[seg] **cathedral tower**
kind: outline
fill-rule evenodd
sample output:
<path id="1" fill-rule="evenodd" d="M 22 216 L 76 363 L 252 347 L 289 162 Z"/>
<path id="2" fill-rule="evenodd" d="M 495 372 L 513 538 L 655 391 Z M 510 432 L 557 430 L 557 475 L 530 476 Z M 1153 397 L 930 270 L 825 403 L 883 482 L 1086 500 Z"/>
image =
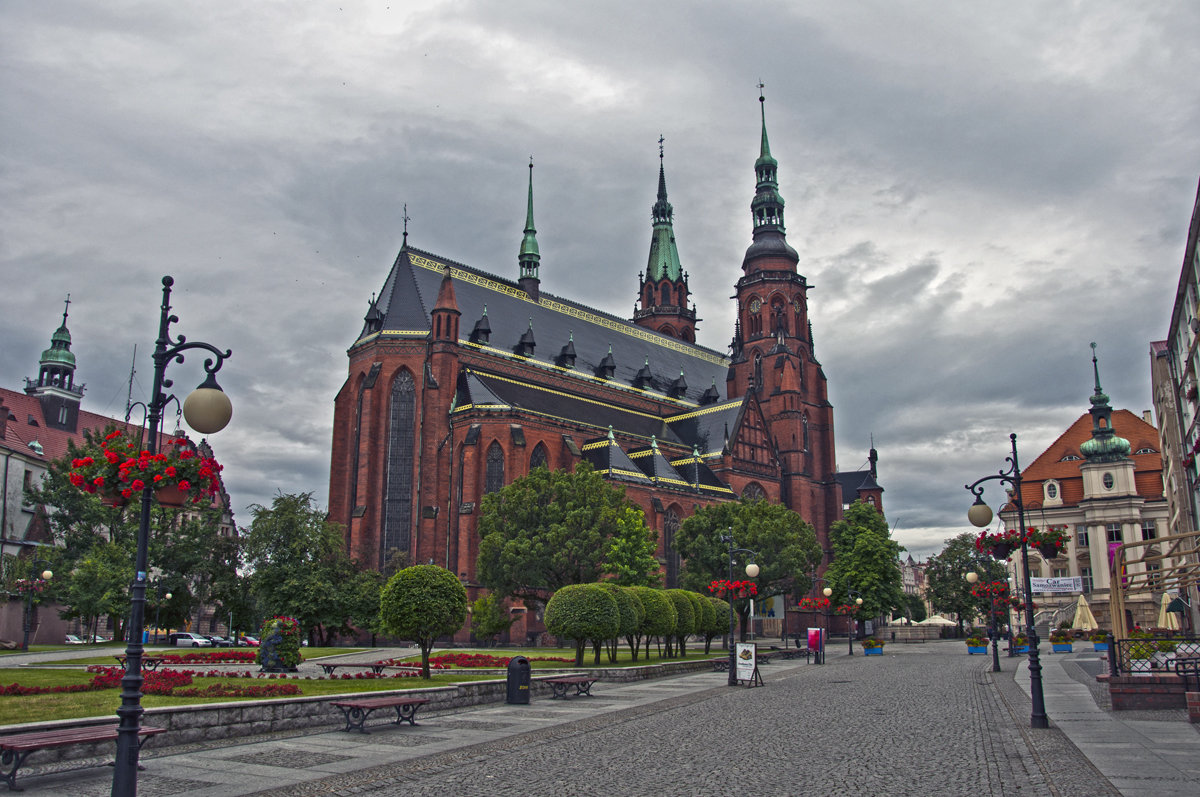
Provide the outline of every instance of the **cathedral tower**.
<path id="1" fill-rule="evenodd" d="M 694 305 L 689 309 L 689 291 L 687 274 L 682 271 L 673 229 L 673 207 L 667 198 L 663 160 L 662 140 L 660 136 L 660 167 L 657 200 L 652 208 L 653 229 L 647 267 L 644 274 L 640 275 L 639 298 L 640 308 L 635 306 L 633 320 L 635 324 L 690 343 L 695 341 L 696 315 Z"/>

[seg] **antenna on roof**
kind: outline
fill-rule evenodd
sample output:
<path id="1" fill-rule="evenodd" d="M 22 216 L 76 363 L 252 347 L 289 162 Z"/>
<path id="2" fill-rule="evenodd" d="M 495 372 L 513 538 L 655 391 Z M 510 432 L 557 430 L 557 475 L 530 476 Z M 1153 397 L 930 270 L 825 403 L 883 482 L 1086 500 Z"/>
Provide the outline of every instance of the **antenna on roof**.
<path id="1" fill-rule="evenodd" d="M 137 346 L 135 342 L 133 349 L 133 355 L 129 377 L 128 384 L 127 400 L 125 414 L 127 420 L 129 417 L 133 406 L 132 397 L 132 388 L 136 370 L 136 354 Z"/>

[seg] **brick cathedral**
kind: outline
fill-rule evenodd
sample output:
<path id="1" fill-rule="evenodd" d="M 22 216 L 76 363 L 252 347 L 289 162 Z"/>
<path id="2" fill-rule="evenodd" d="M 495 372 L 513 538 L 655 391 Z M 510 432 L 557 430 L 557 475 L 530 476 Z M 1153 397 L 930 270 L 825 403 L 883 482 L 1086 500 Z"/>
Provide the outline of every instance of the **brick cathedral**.
<path id="1" fill-rule="evenodd" d="M 541 290 L 530 164 L 528 210 L 513 281 L 408 245 L 408 234 L 377 298 L 371 299 L 361 332 L 349 349 L 349 374 L 335 401 L 329 519 L 344 525 L 349 553 L 365 565 L 382 569 L 396 552 L 407 553 L 410 563 L 434 562 L 473 582 L 478 542 L 476 529 L 481 497 L 541 466 L 569 469 L 587 460 L 644 509 L 647 525 L 657 530 L 667 586 L 674 586 L 680 564 L 672 542 L 680 523 L 699 507 L 748 496 L 786 504 L 814 526 L 824 550 L 829 551 L 828 530 L 847 504 L 859 498 L 883 508 L 873 448 L 867 470 L 836 473 L 833 417 L 825 375 L 814 353 L 805 277 L 798 272 L 798 255 L 785 239 L 784 208 L 763 114 L 760 153 L 754 164 L 758 187 L 751 202 L 753 239 L 743 258 L 735 289 L 738 312 L 728 354 L 695 344 L 698 315 L 676 245 L 661 153 L 648 263 L 638 280 L 634 316 L 629 320 Z"/>

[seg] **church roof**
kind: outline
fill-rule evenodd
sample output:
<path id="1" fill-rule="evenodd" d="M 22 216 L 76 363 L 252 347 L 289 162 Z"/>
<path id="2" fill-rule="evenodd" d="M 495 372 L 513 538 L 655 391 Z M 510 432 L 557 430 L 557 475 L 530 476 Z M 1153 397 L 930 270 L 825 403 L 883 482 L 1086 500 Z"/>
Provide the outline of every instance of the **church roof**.
<path id="1" fill-rule="evenodd" d="M 72 440 L 78 445 L 82 444 L 84 430 L 103 431 L 111 425 L 135 435 L 139 433 L 140 426 L 80 409 L 78 413 L 78 432 L 73 432 L 50 426 L 44 417 L 43 406 L 37 397 L 20 392 L 0 388 L 0 402 L 6 409 L 5 417 L 0 417 L 0 423 L 6 423 L 0 447 L 19 452 L 29 459 L 46 463 L 64 457 L 68 451 L 68 441 Z M 160 439 L 164 441 L 169 438 L 164 434 Z"/>
<path id="2" fill-rule="evenodd" d="M 611 428 L 607 436 L 586 441 L 581 448 L 584 458 L 600 473 L 616 480 L 646 485 L 652 484 L 651 480 L 635 465 L 616 442 Z"/>
<path id="3" fill-rule="evenodd" d="M 846 503 L 851 503 L 858 498 L 859 491 L 866 490 L 883 490 L 869 470 L 856 471 L 838 472 L 835 477 L 841 487 L 843 500 Z"/>
<path id="4" fill-rule="evenodd" d="M 701 453 L 719 453 L 723 451 L 730 435 L 734 434 L 747 400 L 748 396 L 723 403 L 705 406 L 697 409 L 667 418 L 667 424 L 675 438 L 695 447 Z"/>
<path id="5" fill-rule="evenodd" d="M 660 400 L 674 402 L 682 409 L 698 404 L 712 383 L 723 386 L 729 362 L 725 355 L 698 345 L 672 338 L 587 306 L 542 292 L 537 302 L 513 282 L 408 246 L 401 250 L 387 278 L 376 305 L 382 320 L 377 330 L 365 324 L 355 346 L 377 339 L 426 338 L 431 328 L 430 312 L 446 267 L 450 268 L 455 284 L 456 300 L 467 331 L 486 313 L 491 332 L 486 342 L 461 339 L 459 343 L 502 358 L 517 359 L 522 337 L 532 330 L 537 345 L 532 354 L 518 359 L 594 382 L 606 382 L 635 391 L 636 376 L 647 359 L 653 378 L 640 389 Z M 573 368 L 558 365 L 561 349 L 572 341 L 576 359 Z M 682 373 L 688 386 L 678 400 L 669 397 L 669 392 Z M 602 366 L 611 348 L 612 380 L 601 380 Z"/>

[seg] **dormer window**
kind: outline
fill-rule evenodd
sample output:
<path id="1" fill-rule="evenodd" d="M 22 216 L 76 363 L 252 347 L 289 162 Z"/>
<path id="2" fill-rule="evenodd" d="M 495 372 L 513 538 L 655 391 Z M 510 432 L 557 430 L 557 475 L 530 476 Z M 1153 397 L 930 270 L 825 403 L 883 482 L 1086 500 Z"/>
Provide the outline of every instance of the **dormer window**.
<path id="1" fill-rule="evenodd" d="M 1046 486 L 1046 496 L 1051 499 L 1058 498 L 1058 486 L 1054 483 L 1048 483 Z"/>
<path id="2" fill-rule="evenodd" d="M 1134 452 L 1135 455 L 1152 454 L 1158 453 L 1156 450 L 1150 447 L 1144 447 Z"/>
<path id="3" fill-rule="evenodd" d="M 1074 454 L 1066 454 L 1058 461 L 1062 462 L 1079 461 L 1083 458 Z"/>

